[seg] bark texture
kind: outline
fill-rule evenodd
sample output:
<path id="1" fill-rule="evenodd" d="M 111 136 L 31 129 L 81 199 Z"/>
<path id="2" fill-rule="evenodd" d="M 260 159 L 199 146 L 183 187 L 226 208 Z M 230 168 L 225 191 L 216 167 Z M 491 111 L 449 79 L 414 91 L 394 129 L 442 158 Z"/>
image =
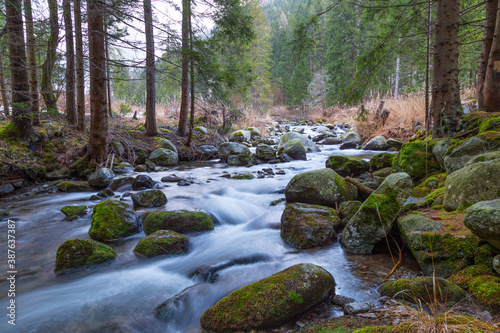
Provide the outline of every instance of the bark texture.
<path id="1" fill-rule="evenodd" d="M 63 0 L 63 11 L 65 31 L 66 49 L 66 70 L 65 74 L 66 84 L 66 119 L 69 124 L 76 125 L 77 119 L 75 105 L 75 61 L 74 48 L 73 27 L 71 13 L 71 0 Z"/>
<path id="2" fill-rule="evenodd" d="M 483 102 L 484 110 L 488 112 L 496 112 L 500 110 L 500 3 L 497 7 L 496 21 L 494 33 L 491 46 L 485 78 L 483 92 Z"/>
<path id="3" fill-rule="evenodd" d="M 181 103 L 179 119 L 178 130 L 178 134 L 185 137 L 188 133 L 188 123 L 189 101 L 189 29 L 190 4 L 190 0 L 182 0 L 182 55 L 181 64 L 182 68 L 181 91 Z"/>
<path id="4" fill-rule="evenodd" d="M 84 64 L 83 45 L 82 30 L 81 7 L 81 0 L 74 0 L 74 11 L 75 33 L 75 45 L 76 57 L 75 61 L 76 73 L 76 101 L 77 123 L 77 129 L 81 131 L 85 131 L 85 93 Z"/>
<path id="5" fill-rule="evenodd" d="M 0 52 L 0 87 L 2 100 L 2 104 L 4 108 L 4 113 L 6 117 L 10 117 L 9 104 L 6 87 L 5 84 L 4 70 L 3 65 L 3 57 L 1 51 Z"/>
<path id="6" fill-rule="evenodd" d="M 37 68 L 35 50 L 35 41 L 33 21 L 32 12 L 31 0 L 24 0 L 25 13 L 26 23 L 26 43 L 27 53 L 28 75 L 30 98 L 30 111 L 32 115 L 33 122 L 34 126 L 40 124 L 39 115 L 39 98 L 37 72 Z"/>
<path id="7" fill-rule="evenodd" d="M 56 103 L 57 101 L 56 97 L 53 91 L 52 82 L 52 76 L 56 58 L 56 54 L 59 35 L 58 10 L 57 0 L 48 0 L 49 10 L 50 34 L 48 42 L 46 60 L 42 67 L 41 90 L 42 96 L 48 111 L 56 113 L 58 112 Z"/>
<path id="8" fill-rule="evenodd" d="M 146 121 L 145 123 L 146 135 L 153 136 L 157 134 L 156 123 L 155 101 L 156 97 L 155 82 L 155 59 L 154 36 L 152 16 L 151 0 L 144 0 L 145 33 L 146 37 Z"/>

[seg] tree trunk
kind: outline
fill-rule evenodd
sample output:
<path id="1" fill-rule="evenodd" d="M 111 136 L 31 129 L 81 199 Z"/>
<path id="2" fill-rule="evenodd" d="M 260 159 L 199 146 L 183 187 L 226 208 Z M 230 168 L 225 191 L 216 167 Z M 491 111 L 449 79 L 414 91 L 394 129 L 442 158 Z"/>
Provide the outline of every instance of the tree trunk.
<path id="1" fill-rule="evenodd" d="M 63 11 L 65 31 L 66 47 L 66 71 L 65 75 L 66 83 L 66 119 L 69 124 L 76 125 L 77 119 L 75 105 L 75 61 L 74 48 L 73 29 L 71 13 L 71 0 L 63 0 Z"/>
<path id="2" fill-rule="evenodd" d="M 58 9 L 57 0 L 48 0 L 49 10 L 50 30 L 50 34 L 48 42 L 47 53 L 45 62 L 42 67 L 41 91 L 46 107 L 49 112 L 58 113 L 57 106 L 57 100 L 52 88 L 52 76 L 55 63 L 59 32 L 58 15 Z"/>
<path id="3" fill-rule="evenodd" d="M 110 71 L 109 56 L 108 39 L 109 39 L 107 26 L 105 23 L 105 45 L 106 51 L 105 49 L 106 55 L 106 91 L 108 107 L 108 116 L 113 119 L 112 102 L 111 90 L 110 77 Z"/>
<path id="4" fill-rule="evenodd" d="M 476 93 L 479 111 L 484 109 L 484 86 L 490 53 L 494 35 L 497 16 L 498 0 L 487 0 L 485 8 L 485 21 L 484 36 L 482 44 L 482 49 L 481 58 L 478 70 L 476 86 Z"/>
<path id="5" fill-rule="evenodd" d="M 193 135 L 194 125 L 194 111 L 195 97 L 194 93 L 195 89 L 194 74 L 194 62 L 192 58 L 193 46 L 193 36 L 192 29 L 191 14 L 189 17 L 189 33 L 190 41 L 189 45 L 190 49 L 190 102 L 190 116 L 189 133 L 188 137 L 187 146 L 191 146 L 192 139 Z"/>
<path id="6" fill-rule="evenodd" d="M 89 55 L 90 89 L 90 102 L 91 116 L 90 133 L 87 153 L 91 162 L 101 163 L 106 160 L 107 149 L 108 119 L 106 100 L 106 86 L 105 57 L 104 32 L 104 9 L 100 0 L 87 0 L 88 7 L 87 11 L 88 15 Z"/>
<path id="7" fill-rule="evenodd" d="M 155 83 L 155 59 L 154 36 L 152 15 L 151 0 L 144 0 L 145 36 L 146 34 L 146 94 L 147 92 L 146 101 L 146 116 L 145 127 L 147 136 L 153 136 L 157 134 L 156 123 L 156 119 L 155 102 L 156 98 Z"/>
<path id="8" fill-rule="evenodd" d="M 4 69 L 3 64 L 3 57 L 1 51 L 0 52 L 0 86 L 2 99 L 2 103 L 4 108 L 4 113 L 6 117 L 10 116 L 9 108 L 9 104 L 7 95 L 7 91 L 5 85 Z"/>
<path id="9" fill-rule="evenodd" d="M 23 26 L 21 0 L 11 0 L 5 2 L 6 14 L 6 23 L 8 34 L 8 42 L 11 76 L 12 102 L 12 112 L 11 121 L 20 132 L 21 138 L 29 138 L 33 131 L 32 124 L 32 116 L 29 107 L 29 89 L 28 76 L 26 66 L 26 56 Z"/>
<path id="10" fill-rule="evenodd" d="M 458 79 L 459 74 L 458 61 L 459 54 L 458 49 L 459 14 L 460 4 L 460 0 L 448 0 L 450 1 L 437 0 L 436 23 L 434 48 L 433 67 L 432 102 L 431 109 L 432 109 L 433 137 L 436 138 L 450 136 L 455 128 L 457 123 L 457 117 L 461 112 L 461 107 L 459 86 Z"/>
<path id="11" fill-rule="evenodd" d="M 30 96 L 30 111 L 32 115 L 33 123 L 35 125 L 40 125 L 39 112 L 39 104 L 38 87 L 37 72 L 36 68 L 35 41 L 33 21 L 32 12 L 31 0 L 24 0 L 25 11 L 26 25 L 26 41 L 27 53 L 28 75 L 29 86 Z"/>
<path id="12" fill-rule="evenodd" d="M 500 2 L 497 7 L 496 24 L 488 61 L 488 64 L 484 83 L 483 96 L 484 110 L 488 112 L 496 112 L 500 110 Z"/>
<path id="13" fill-rule="evenodd" d="M 396 70 L 395 82 L 394 99 L 397 100 L 398 98 L 399 86 L 400 68 L 400 58 L 399 56 L 397 57 Z"/>
<path id="14" fill-rule="evenodd" d="M 189 92 L 189 57 L 188 53 L 189 47 L 189 25 L 188 21 L 190 14 L 190 0 L 183 0 L 182 2 L 183 6 L 182 11 L 182 56 L 181 64 L 182 68 L 181 91 L 181 104 L 179 118 L 178 130 L 178 134 L 182 136 L 186 136 L 188 131 L 188 114 Z"/>
<path id="15" fill-rule="evenodd" d="M 84 67 L 83 42 L 82 33 L 81 6 L 81 0 L 74 0 L 74 10 L 75 32 L 76 62 L 75 60 L 76 70 L 76 101 L 77 123 L 77 128 L 80 132 L 85 130 L 85 90 Z"/>
<path id="16" fill-rule="evenodd" d="M 431 24 L 432 14 L 432 0 L 428 0 L 427 19 L 427 23 L 426 46 L 426 59 L 425 82 L 425 88 L 424 86 L 425 94 L 425 127 L 428 134 L 430 131 L 430 124 L 431 120 L 430 111 L 429 90 L 430 72 L 431 54 L 430 56 L 431 42 L 431 34 L 432 28 Z"/>

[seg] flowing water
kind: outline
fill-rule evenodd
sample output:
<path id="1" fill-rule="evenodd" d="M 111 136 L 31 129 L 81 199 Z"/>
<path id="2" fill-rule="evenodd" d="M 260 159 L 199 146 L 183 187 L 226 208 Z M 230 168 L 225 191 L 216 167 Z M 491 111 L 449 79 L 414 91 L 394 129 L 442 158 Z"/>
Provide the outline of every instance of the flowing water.
<path id="1" fill-rule="evenodd" d="M 334 154 L 344 154 L 368 159 L 378 152 L 351 150 L 338 150 L 338 146 L 323 146 L 321 152 L 308 154 L 308 160 L 279 164 L 265 164 L 249 167 L 229 167 L 216 161 L 181 165 L 166 172 L 148 173 L 155 181 L 173 173 L 182 177 L 195 177 L 197 182 L 189 186 L 178 186 L 174 183 L 162 184 L 169 203 L 156 210 L 199 210 L 210 214 L 217 223 L 214 231 L 190 235 L 190 250 L 184 255 L 145 259 L 134 255 L 133 248 L 144 235 L 142 232 L 113 245 L 119 256 L 113 262 L 59 276 L 53 273 L 57 247 L 69 238 L 89 239 L 90 214 L 73 222 L 65 221 L 60 209 L 67 205 L 95 205 L 89 198 L 94 192 L 40 194 L 24 199 L 0 203 L 0 208 L 10 211 L 10 218 L 16 222 L 16 327 L 7 324 L 8 289 L 6 244 L 7 220 L 0 222 L 1 247 L 4 259 L 0 259 L 2 276 L 0 306 L 0 332 L 7 332 L 7 328 L 19 332 L 200 332 L 199 318 L 205 310 L 232 291 L 298 263 L 313 263 L 327 269 L 336 279 L 336 293 L 362 301 L 377 302 L 376 284 L 392 269 L 392 262 L 387 255 L 356 256 L 346 254 L 337 242 L 329 246 L 307 250 L 298 250 L 284 243 L 280 236 L 280 220 L 285 204 L 269 205 L 273 201 L 284 197 L 283 190 L 293 175 L 305 171 L 323 168 L 327 157 Z M 255 173 L 264 168 L 283 169 L 285 174 L 261 179 L 238 180 L 219 177 L 225 173 Z M 154 318 L 155 306 L 177 295 L 171 318 L 167 323 Z M 126 187 L 114 192 L 118 198 L 132 190 Z M 330 316 L 341 315 L 337 310 L 331 310 Z M 126 196 L 125 201 L 131 203 L 130 197 Z M 145 209 L 137 210 L 139 216 Z"/>

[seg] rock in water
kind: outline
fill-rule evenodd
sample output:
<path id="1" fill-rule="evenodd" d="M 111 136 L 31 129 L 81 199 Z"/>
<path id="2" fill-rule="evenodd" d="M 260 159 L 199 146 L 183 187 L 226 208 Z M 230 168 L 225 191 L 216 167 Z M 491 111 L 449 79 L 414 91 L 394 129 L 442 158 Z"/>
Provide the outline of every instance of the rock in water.
<path id="1" fill-rule="evenodd" d="M 293 203 L 286 206 L 281 218 L 281 237 L 287 242 L 293 246 L 299 248 L 309 248 L 323 245 L 335 242 L 337 237 L 336 232 L 340 227 L 340 220 L 337 216 L 335 209 L 323 206 L 300 203 Z"/>
<path id="2" fill-rule="evenodd" d="M 369 254 L 377 243 L 385 237 L 391 229 L 396 218 L 410 194 L 413 188 L 413 184 L 409 175 L 405 173 L 396 173 L 388 176 L 379 187 L 378 189 L 373 192 L 361 206 L 357 212 L 347 224 L 340 238 L 340 243 L 348 252 L 356 254 Z"/>
<path id="3" fill-rule="evenodd" d="M 146 191 L 139 192 L 132 195 L 131 197 L 135 207 L 143 207 L 147 208 L 158 207 L 162 206 L 166 204 L 168 200 L 164 193 L 160 190 L 144 190 Z"/>
<path id="4" fill-rule="evenodd" d="M 102 168 L 96 171 L 89 177 L 88 184 L 94 187 L 100 188 L 104 188 L 108 186 L 112 181 L 115 176 L 114 172 L 110 169 L 106 168 Z"/>
<path id="5" fill-rule="evenodd" d="M 180 254 L 185 252 L 188 250 L 189 242 L 189 238 L 171 230 L 158 230 L 139 241 L 134 249 L 134 253 L 146 257 L 153 257 L 161 255 L 167 255 Z"/>
<path id="6" fill-rule="evenodd" d="M 500 199 L 495 200 L 479 202 L 470 207 L 465 211 L 464 224 L 477 236 L 487 241 L 500 250 Z M 496 176 L 500 177 L 500 174 Z"/>
<path id="7" fill-rule="evenodd" d="M 383 136 L 379 136 L 372 138 L 363 148 L 363 150 L 386 150 L 390 147 L 387 144 L 387 139 Z"/>
<path id="8" fill-rule="evenodd" d="M 69 221 L 74 220 L 81 216 L 85 215 L 87 211 L 87 206 L 81 205 L 79 206 L 66 206 L 61 209 L 61 210 L 65 215 L 67 220 Z"/>
<path id="9" fill-rule="evenodd" d="M 233 292 L 208 309 L 203 315 L 200 320 L 202 328 L 210 332 L 228 332 L 257 330 L 278 327 L 295 317 L 308 311 L 326 299 L 330 293 L 334 292 L 335 280 L 329 272 L 318 266 L 311 264 L 298 264 Z"/>
<path id="10" fill-rule="evenodd" d="M 318 147 L 313 141 L 298 133 L 293 132 L 290 132 L 286 133 L 280 137 L 280 141 L 278 145 L 278 150 L 284 147 L 286 143 L 294 139 L 300 139 L 307 153 L 308 152 L 317 152 L 321 150 Z"/>
<path id="11" fill-rule="evenodd" d="M 55 272 L 59 272 L 70 269 L 80 267 L 94 265 L 116 259 L 116 253 L 113 249 L 106 245 L 92 240 L 71 239 L 66 241 L 58 248 L 56 256 Z"/>
<path id="12" fill-rule="evenodd" d="M 222 162 L 228 162 L 228 160 L 229 156 L 236 155 L 242 155 L 248 157 L 250 157 L 250 150 L 245 146 L 241 144 L 234 142 L 225 142 L 220 145 L 218 150 L 219 154 L 219 157 Z"/>
<path id="13" fill-rule="evenodd" d="M 286 187 L 285 192 L 285 196 L 288 202 L 300 202 L 325 206 L 333 207 L 342 202 L 356 199 L 358 195 L 356 187 L 348 183 L 334 171 L 325 167 L 324 169 L 309 171 L 295 175 L 290 181 Z"/>
<path id="14" fill-rule="evenodd" d="M 268 161 L 276 158 L 276 156 L 277 150 L 274 148 L 268 145 L 264 144 L 258 144 L 256 150 L 256 155 L 258 159 L 264 161 Z"/>
<path id="15" fill-rule="evenodd" d="M 139 175 L 133 180 L 132 185 L 132 189 L 135 190 L 149 189 L 153 188 L 153 187 L 155 183 L 152 178 L 146 175 Z"/>
<path id="16" fill-rule="evenodd" d="M 213 230 L 214 228 L 212 218 L 207 214 L 203 212 L 198 212 L 179 211 L 175 212 L 145 212 L 142 217 L 144 231 L 147 236 L 158 230 L 171 230 L 180 233 L 186 233 Z"/>
<path id="17" fill-rule="evenodd" d="M 307 160 L 306 154 L 306 150 L 302 142 L 299 138 L 294 139 L 290 140 L 283 145 L 278 151 L 279 155 L 284 154 L 288 155 L 291 159 L 296 160 Z"/>
<path id="18" fill-rule="evenodd" d="M 91 226 L 89 230 L 90 237 L 96 240 L 104 242 L 113 242 L 139 232 L 139 226 L 136 215 L 129 205 L 120 201 L 112 200 L 106 200 L 95 205 L 93 209 Z"/>

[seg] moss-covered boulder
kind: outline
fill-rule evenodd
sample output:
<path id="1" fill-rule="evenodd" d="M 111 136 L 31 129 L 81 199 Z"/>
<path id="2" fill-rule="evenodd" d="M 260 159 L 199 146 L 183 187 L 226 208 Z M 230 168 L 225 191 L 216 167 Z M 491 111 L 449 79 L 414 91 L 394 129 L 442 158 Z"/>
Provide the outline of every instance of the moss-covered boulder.
<path id="1" fill-rule="evenodd" d="M 420 182 L 413 190 L 411 196 L 419 198 L 426 196 L 432 192 L 437 189 L 443 189 L 444 191 L 445 182 L 447 175 L 445 172 L 440 174 L 434 175 L 427 178 Z"/>
<path id="2" fill-rule="evenodd" d="M 462 300 L 466 297 L 464 290 L 452 282 L 438 277 L 434 279 L 431 277 L 418 277 L 420 278 L 406 279 L 401 279 L 399 280 L 386 282 L 379 287 L 379 292 L 382 296 L 386 296 L 395 298 L 418 304 L 419 300 L 424 302 L 431 303 L 434 301 L 434 290 L 436 290 L 436 297 L 439 302 L 443 304 L 455 303 Z"/>
<path id="3" fill-rule="evenodd" d="M 133 194 L 131 197 L 135 208 L 143 207 L 147 208 L 158 207 L 165 205 L 168 201 L 166 195 L 160 190 L 146 190 Z"/>
<path id="4" fill-rule="evenodd" d="M 143 227 L 145 234 L 149 235 L 158 230 L 171 230 L 182 234 L 186 233 L 207 231 L 215 229 L 211 216 L 203 212 L 175 211 L 177 212 L 147 212 L 142 215 Z"/>
<path id="5" fill-rule="evenodd" d="M 327 161 L 325 162 L 326 168 L 329 168 L 333 170 L 338 174 L 343 177 L 352 176 L 357 176 L 365 172 L 369 171 L 370 167 L 368 162 L 360 158 L 342 155 L 333 155 L 328 157 Z"/>
<path id="6" fill-rule="evenodd" d="M 55 272 L 59 272 L 79 267 L 90 266 L 110 261 L 116 259 L 116 253 L 113 249 L 106 245 L 92 240 L 71 239 L 66 241 L 61 245 L 59 247 L 56 254 Z"/>
<path id="7" fill-rule="evenodd" d="M 149 189 L 153 188 L 153 187 L 155 183 L 151 177 L 147 175 L 137 175 L 133 180 L 131 185 L 133 190 L 138 190 Z"/>
<path id="8" fill-rule="evenodd" d="M 374 171 L 379 170 L 385 168 L 391 167 L 394 159 L 396 155 L 392 153 L 379 153 L 371 158 L 369 164 L 371 170 Z"/>
<path id="9" fill-rule="evenodd" d="M 159 166 L 167 166 L 174 165 L 178 163 L 178 156 L 177 152 L 164 148 L 158 148 L 150 154 L 149 159 L 150 161 Z"/>
<path id="10" fill-rule="evenodd" d="M 114 191 L 121 189 L 132 184 L 132 183 L 135 178 L 133 177 L 124 177 L 120 178 L 115 178 L 110 185 L 109 188 Z"/>
<path id="11" fill-rule="evenodd" d="M 119 156 L 123 156 L 125 154 L 125 150 L 122 143 L 118 141 L 115 141 L 111 143 L 111 144 L 115 153 Z"/>
<path id="12" fill-rule="evenodd" d="M 112 181 L 115 176 L 114 172 L 111 169 L 107 168 L 102 168 L 100 169 L 99 169 L 89 176 L 88 183 L 90 185 L 97 188 L 104 188 L 108 186 Z"/>
<path id="13" fill-rule="evenodd" d="M 91 226 L 89 230 L 90 237 L 101 242 L 113 242 L 139 232 L 140 230 L 137 218 L 131 207 L 127 204 L 120 201 L 112 200 L 105 200 L 95 205 L 93 209 Z"/>
<path id="14" fill-rule="evenodd" d="M 59 191 L 66 192 L 78 192 L 91 190 L 90 189 L 88 182 L 84 181 L 64 181 L 59 183 L 55 186 L 57 187 Z"/>
<path id="15" fill-rule="evenodd" d="M 157 138 L 157 140 L 155 139 L 160 149 L 161 148 L 162 148 L 173 151 L 173 152 L 178 153 L 177 147 L 169 140 L 164 138 Z"/>
<path id="16" fill-rule="evenodd" d="M 341 220 L 342 229 L 343 228 L 344 228 L 352 217 L 357 213 L 362 204 L 360 201 L 346 201 L 341 204 L 338 211 L 338 215 Z"/>
<path id="17" fill-rule="evenodd" d="M 170 255 L 181 254 L 187 251 L 189 246 L 189 238 L 172 230 L 158 230 L 139 241 L 134 249 L 134 253 L 141 256 L 148 257 L 153 257 L 161 255 Z"/>
<path id="18" fill-rule="evenodd" d="M 496 199 L 500 196 L 500 165 L 500 159 L 496 159 L 472 164 L 462 168 L 448 175 L 445 182 L 445 192 L 443 205 L 446 210 L 452 211 L 460 207 L 468 207 L 478 202 Z"/>
<path id="19" fill-rule="evenodd" d="M 387 177 L 388 176 L 392 173 L 392 167 L 388 167 L 384 168 L 374 171 L 373 174 L 374 177 L 383 178 Z"/>
<path id="20" fill-rule="evenodd" d="M 262 143 L 257 145 L 256 150 L 256 157 L 260 160 L 264 161 L 268 161 L 276 158 L 277 150 L 273 147 Z"/>
<path id="21" fill-rule="evenodd" d="M 234 131 L 231 135 L 230 140 L 234 142 L 249 142 L 251 139 L 251 132 L 246 130 L 236 130 L 238 131 Z"/>
<path id="22" fill-rule="evenodd" d="M 218 151 L 220 160 L 223 162 L 227 162 L 228 161 L 228 157 L 234 155 L 241 155 L 245 156 L 249 158 L 251 154 L 250 155 L 250 150 L 245 146 L 241 144 L 234 142 L 225 142 L 220 145 Z"/>
<path id="23" fill-rule="evenodd" d="M 361 135 L 360 137 L 359 133 L 353 130 L 349 130 L 351 131 L 348 131 L 342 135 L 342 142 L 345 143 L 352 143 L 356 145 L 360 145 L 362 142 Z"/>
<path id="24" fill-rule="evenodd" d="M 227 163 L 228 165 L 241 166 L 245 166 L 251 164 L 252 160 L 252 159 L 250 156 L 246 155 L 230 155 L 227 159 Z"/>
<path id="25" fill-rule="evenodd" d="M 77 219 L 78 217 L 83 216 L 87 213 L 87 206 L 81 205 L 79 206 L 66 206 L 61 209 L 61 212 L 65 214 L 66 218 L 65 219 L 70 221 L 73 220 Z"/>
<path id="26" fill-rule="evenodd" d="M 291 203 L 286 206 L 281 218 L 281 237 L 288 243 L 297 248 L 303 249 L 328 244 L 336 241 L 337 236 L 336 231 L 340 230 L 340 220 L 335 209 L 329 207 L 300 203 Z"/>
<path id="27" fill-rule="evenodd" d="M 261 138 L 262 138 L 262 134 L 260 130 L 256 127 L 245 127 L 244 130 L 249 131 L 250 131 L 251 136 L 251 140 L 257 140 Z"/>
<path id="28" fill-rule="evenodd" d="M 373 250 L 374 246 L 388 234 L 392 227 L 396 218 L 410 194 L 413 188 L 413 184 L 409 175 L 405 173 L 396 173 L 388 176 L 380 186 L 367 199 L 347 224 L 340 238 L 340 242 L 346 251 L 356 254 L 369 254 Z"/>
<path id="29" fill-rule="evenodd" d="M 311 140 L 304 136 L 298 133 L 294 132 L 290 132 L 283 134 L 280 138 L 280 140 L 278 146 L 278 151 L 279 149 L 284 147 L 286 143 L 292 140 L 296 139 L 300 139 L 307 153 L 308 152 L 316 152 L 320 151 L 320 150 L 316 144 Z"/>
<path id="30" fill-rule="evenodd" d="M 406 246 L 410 249 L 425 275 L 432 275 L 434 271 L 438 277 L 446 278 L 473 263 L 476 258 L 480 256 L 478 249 L 479 243 L 479 239 L 470 232 L 465 227 L 461 226 L 460 215 L 443 216 L 442 221 L 437 221 L 421 214 L 409 214 L 398 219 L 397 223 L 399 231 Z"/>
<path id="31" fill-rule="evenodd" d="M 500 250 L 500 199 L 489 201 L 485 201 L 474 204 L 465 211 L 464 224 L 477 236 L 487 241 Z M 496 177 L 500 177 L 499 173 Z"/>
<path id="32" fill-rule="evenodd" d="M 342 202 L 356 199 L 358 195 L 357 190 L 354 186 L 348 183 L 332 169 L 326 168 L 322 169 L 309 171 L 295 175 L 288 184 L 285 189 L 285 196 L 288 202 L 300 202 L 314 204 L 324 206 L 334 207 Z"/>
<path id="33" fill-rule="evenodd" d="M 21 134 L 18 128 L 17 128 L 10 120 L 6 125 L 0 128 L 0 139 L 17 138 L 19 138 Z"/>
<path id="34" fill-rule="evenodd" d="M 437 141 L 432 150 L 432 152 L 434 156 L 440 165 L 442 170 L 446 170 L 446 166 L 445 166 L 443 158 L 447 151 L 452 145 L 452 141 L 448 138 Z"/>
<path id="35" fill-rule="evenodd" d="M 454 144 L 447 151 L 443 158 L 446 171 L 450 174 L 463 168 L 467 162 L 479 155 L 489 152 L 495 151 L 500 149 L 500 141 L 499 143 L 500 132 L 495 132 L 491 133 L 487 132 L 487 133 L 470 138 Z"/>
<path id="36" fill-rule="evenodd" d="M 120 173 L 129 173 L 134 171 L 134 168 L 130 163 L 126 162 L 122 162 L 118 163 L 114 163 L 112 170 L 115 174 Z"/>
<path id="37" fill-rule="evenodd" d="M 286 142 L 283 146 L 278 149 L 278 153 L 281 155 L 283 154 L 287 154 L 291 159 L 296 160 L 307 160 L 306 154 L 306 150 L 304 146 L 302 141 L 298 138 L 296 138 Z"/>
<path id="38" fill-rule="evenodd" d="M 435 173 L 442 172 L 439 164 L 432 152 L 435 142 L 432 140 L 424 141 L 426 140 L 417 140 L 419 141 L 409 142 L 404 144 L 399 152 L 394 159 L 392 167 L 394 172 L 404 172 L 410 175 L 414 181 L 418 181 Z"/>
<path id="39" fill-rule="evenodd" d="M 398 151 L 402 148 L 403 144 L 401 141 L 395 139 L 389 138 L 387 141 L 387 145 L 389 150 L 393 150 Z"/>
<path id="40" fill-rule="evenodd" d="M 489 309 L 495 311 L 500 311 L 500 278 L 495 276 L 486 275 L 482 275 L 475 278 L 470 282 L 469 287 L 469 292 L 474 295 L 475 298 Z"/>
<path id="41" fill-rule="evenodd" d="M 233 292 L 208 309 L 200 319 L 201 327 L 210 332 L 221 332 L 246 331 L 278 327 L 295 317 L 308 311 L 326 299 L 330 293 L 334 291 L 335 283 L 334 279 L 329 272 L 318 266 L 310 264 L 298 264 Z"/>
<path id="42" fill-rule="evenodd" d="M 387 144 L 387 139 L 383 136 L 376 136 L 370 140 L 364 145 L 362 149 L 365 150 L 373 150 L 378 151 L 382 150 L 386 150 L 390 147 Z"/>

